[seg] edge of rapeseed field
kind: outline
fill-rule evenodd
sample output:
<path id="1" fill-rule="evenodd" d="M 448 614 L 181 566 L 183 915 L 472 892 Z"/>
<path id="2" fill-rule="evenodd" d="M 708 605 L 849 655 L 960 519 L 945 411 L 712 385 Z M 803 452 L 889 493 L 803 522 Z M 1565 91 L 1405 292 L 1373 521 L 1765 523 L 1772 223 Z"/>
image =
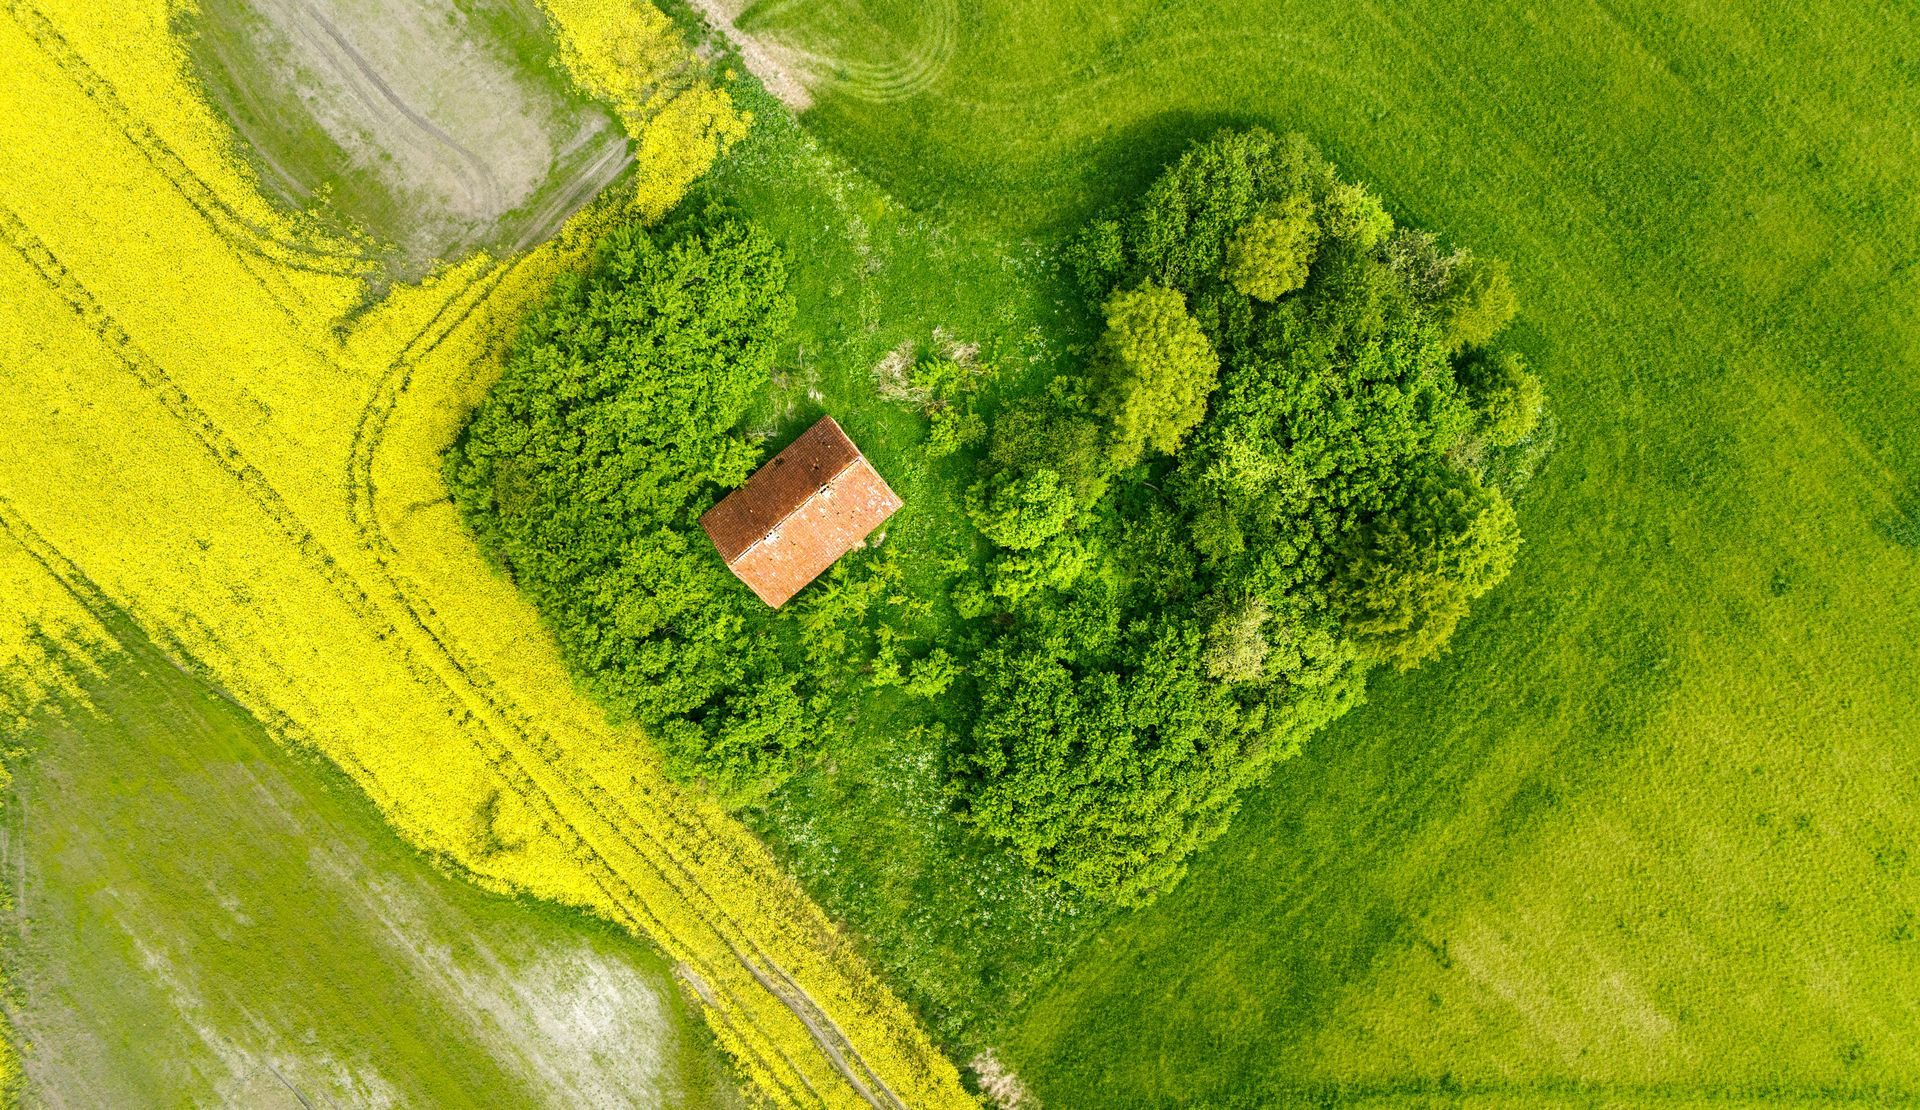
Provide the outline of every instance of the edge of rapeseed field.
<path id="1" fill-rule="evenodd" d="M 473 258 L 363 308 L 365 258 L 266 204 L 188 75 L 166 0 L 104 8 L 80 0 L 0 2 L 0 59 L 11 75 L 0 105 L 0 304 L 0 414 L 13 432 L 0 445 L 1 518 L 16 545 L 42 552 L 46 574 L 0 578 L 10 608 L 31 612 L 29 590 L 90 599 L 133 617 L 183 665 L 198 666 L 285 741 L 316 749 L 348 771 L 408 841 L 466 870 L 484 884 L 582 906 L 650 939 L 676 961 L 719 1038 L 766 1101 L 782 1105 L 972 1105 L 951 1063 L 757 840 L 708 798 L 668 781 L 644 736 L 613 725 L 576 691 L 538 617 L 483 560 L 457 522 L 440 478 L 440 454 L 496 374 L 502 347 L 523 310 L 586 251 L 605 206 L 583 212 L 557 239 L 513 260 Z M 636 206 L 662 212 L 745 124 L 722 92 L 683 72 L 686 46 L 652 7 L 618 9 L 554 0 L 549 8 L 583 74 L 645 64 L 678 66 L 663 98 L 616 100 L 643 157 Z"/>

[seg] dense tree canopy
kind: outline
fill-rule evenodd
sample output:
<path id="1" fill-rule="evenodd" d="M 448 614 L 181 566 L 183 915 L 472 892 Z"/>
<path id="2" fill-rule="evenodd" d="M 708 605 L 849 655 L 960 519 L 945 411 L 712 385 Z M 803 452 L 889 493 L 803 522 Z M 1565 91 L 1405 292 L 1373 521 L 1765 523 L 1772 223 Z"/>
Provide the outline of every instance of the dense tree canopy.
<path id="1" fill-rule="evenodd" d="M 1271 301 L 1304 285 L 1322 233 L 1310 197 L 1297 193 L 1283 201 L 1268 204 L 1250 218 L 1230 241 L 1226 261 L 1226 276 L 1236 290 L 1259 301 Z"/>
<path id="2" fill-rule="evenodd" d="M 992 636 L 972 667 L 977 701 L 959 792 L 969 819 L 1063 883 L 1125 905 L 1148 901 L 1180 878 L 1186 856 L 1222 832 L 1243 790 L 1307 737 L 1359 701 L 1370 664 L 1414 665 L 1440 650 L 1469 606 L 1508 572 L 1520 541 L 1508 498 L 1481 477 L 1487 458 L 1532 436 L 1541 412 L 1539 384 L 1514 353 L 1486 351 L 1516 307 L 1503 267 L 1394 224 L 1364 187 L 1343 181 L 1305 140 L 1253 130 L 1221 133 L 1183 157 L 1129 210 L 1092 224 L 1067 253 L 1088 296 L 1104 299 L 1108 330 L 1086 374 L 1005 409 L 993 428 L 987 484 L 1011 474 L 1072 474 L 1076 511 L 1048 516 L 1049 546 L 1091 552 L 1040 587 L 1001 598 Z M 996 564 L 1033 562 L 1031 532 L 1016 546 L 988 526 L 985 537 L 1009 551 Z"/>
<path id="3" fill-rule="evenodd" d="M 1412 667 L 1440 652 L 1472 604 L 1509 573 L 1520 542 L 1508 494 L 1534 471 L 1551 431 L 1540 384 L 1519 354 L 1494 345 L 1517 305 L 1504 266 L 1395 223 L 1368 189 L 1346 181 L 1302 137 L 1228 130 L 1191 149 L 1127 209 L 1092 222 L 1065 253 L 1099 334 L 1079 371 L 987 400 L 980 369 L 952 355 L 883 363 L 882 396 L 912 405 L 928 420 L 928 456 L 959 455 L 969 551 L 918 552 L 923 579 L 952 582 L 948 609 L 899 593 L 896 564 L 842 565 L 773 614 L 726 571 L 696 519 L 765 454 L 739 432 L 792 312 L 781 255 L 755 227 L 708 213 L 653 232 L 628 227 L 608 238 L 588 273 L 564 281 L 525 325 L 502 377 L 447 460 L 454 497 L 489 552 L 541 607 L 574 665 L 613 711 L 652 725 L 674 767 L 738 805 L 764 798 L 807 754 L 831 746 L 869 688 L 890 687 L 933 702 L 961 817 L 1053 881 L 1118 904 L 1144 904 L 1179 880 L 1189 855 L 1222 833 L 1248 786 L 1361 698 L 1372 666 Z M 919 633 L 904 633 L 881 614 L 918 614 Z"/>
<path id="4" fill-rule="evenodd" d="M 1105 305 L 1107 326 L 1096 361 L 1095 399 L 1097 408 L 1111 424 L 1111 466 L 1118 471 L 1132 465 L 1147 453 L 1172 454 L 1205 413 L 1206 400 L 1217 382 L 1218 361 L 1205 335 L 1185 309 L 1185 298 L 1177 291 L 1147 284 L 1138 289 L 1114 294 Z"/>
<path id="5" fill-rule="evenodd" d="M 655 726 L 673 765 L 706 779 L 723 797 L 744 801 L 768 788 L 818 729 L 811 681 L 789 662 L 791 646 L 760 628 L 759 604 L 734 581 L 696 525 L 699 513 L 748 474 L 759 453 L 736 430 L 748 405 L 767 384 L 774 348 L 792 313 L 782 257 L 768 238 L 753 226 L 727 219 L 701 219 L 655 235 L 631 226 L 609 236 L 588 273 L 565 278 L 523 327 L 502 375 L 448 459 L 448 477 L 457 503 L 487 550 L 541 608 L 573 664 L 613 710 Z"/>

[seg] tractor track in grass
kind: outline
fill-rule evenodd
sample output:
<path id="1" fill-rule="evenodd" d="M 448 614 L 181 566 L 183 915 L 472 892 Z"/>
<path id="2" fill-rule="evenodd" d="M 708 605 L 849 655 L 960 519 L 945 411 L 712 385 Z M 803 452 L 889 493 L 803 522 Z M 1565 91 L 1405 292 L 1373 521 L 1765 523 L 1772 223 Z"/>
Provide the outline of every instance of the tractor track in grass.
<path id="1" fill-rule="evenodd" d="M 957 0 L 927 0 L 919 10 L 924 34 L 878 61 L 867 61 L 814 50 L 740 29 L 734 21 L 750 6 L 740 0 L 688 0 L 689 5 L 737 51 L 743 64 L 773 96 L 797 114 L 811 108 L 814 88 L 824 87 L 872 104 L 906 100 L 927 90 L 945 74 L 956 52 L 962 15 Z"/>

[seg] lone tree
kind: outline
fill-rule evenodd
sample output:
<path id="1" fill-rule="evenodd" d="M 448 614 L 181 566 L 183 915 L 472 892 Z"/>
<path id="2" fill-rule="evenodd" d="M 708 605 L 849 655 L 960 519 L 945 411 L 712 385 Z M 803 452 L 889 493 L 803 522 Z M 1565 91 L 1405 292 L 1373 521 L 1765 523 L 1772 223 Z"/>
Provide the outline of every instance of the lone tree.
<path id="1" fill-rule="evenodd" d="M 1178 450 L 1185 436 L 1205 415 L 1207 399 L 1217 382 L 1219 364 L 1213 348 L 1197 322 L 1188 314 L 1183 293 L 1149 283 L 1135 290 L 1117 293 L 1106 304 L 1107 329 L 1101 341 L 1096 370 L 1096 408 L 1111 421 L 1112 465 L 1116 471 L 1131 467 L 1151 451 L 1168 455 Z"/>

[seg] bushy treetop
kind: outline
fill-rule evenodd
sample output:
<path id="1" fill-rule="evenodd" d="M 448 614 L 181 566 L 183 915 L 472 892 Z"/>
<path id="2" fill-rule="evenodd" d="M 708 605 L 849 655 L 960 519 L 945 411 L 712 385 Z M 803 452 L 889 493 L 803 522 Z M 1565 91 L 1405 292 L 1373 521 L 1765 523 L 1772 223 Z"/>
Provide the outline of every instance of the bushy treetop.
<path id="1" fill-rule="evenodd" d="M 1303 286 L 1322 234 L 1310 197 L 1296 193 L 1282 201 L 1267 204 L 1247 220 L 1229 243 L 1224 274 L 1234 289 L 1258 301 L 1272 301 Z"/>
<path id="2" fill-rule="evenodd" d="M 1207 398 L 1217 382 L 1218 360 L 1205 334 L 1186 310 L 1184 297 L 1178 291 L 1148 284 L 1136 290 L 1114 294 L 1104 306 L 1107 325 L 1094 366 L 1095 406 L 1110 422 L 1113 469 L 1131 467 L 1147 453 L 1174 454 L 1188 432 L 1204 417 Z"/>

